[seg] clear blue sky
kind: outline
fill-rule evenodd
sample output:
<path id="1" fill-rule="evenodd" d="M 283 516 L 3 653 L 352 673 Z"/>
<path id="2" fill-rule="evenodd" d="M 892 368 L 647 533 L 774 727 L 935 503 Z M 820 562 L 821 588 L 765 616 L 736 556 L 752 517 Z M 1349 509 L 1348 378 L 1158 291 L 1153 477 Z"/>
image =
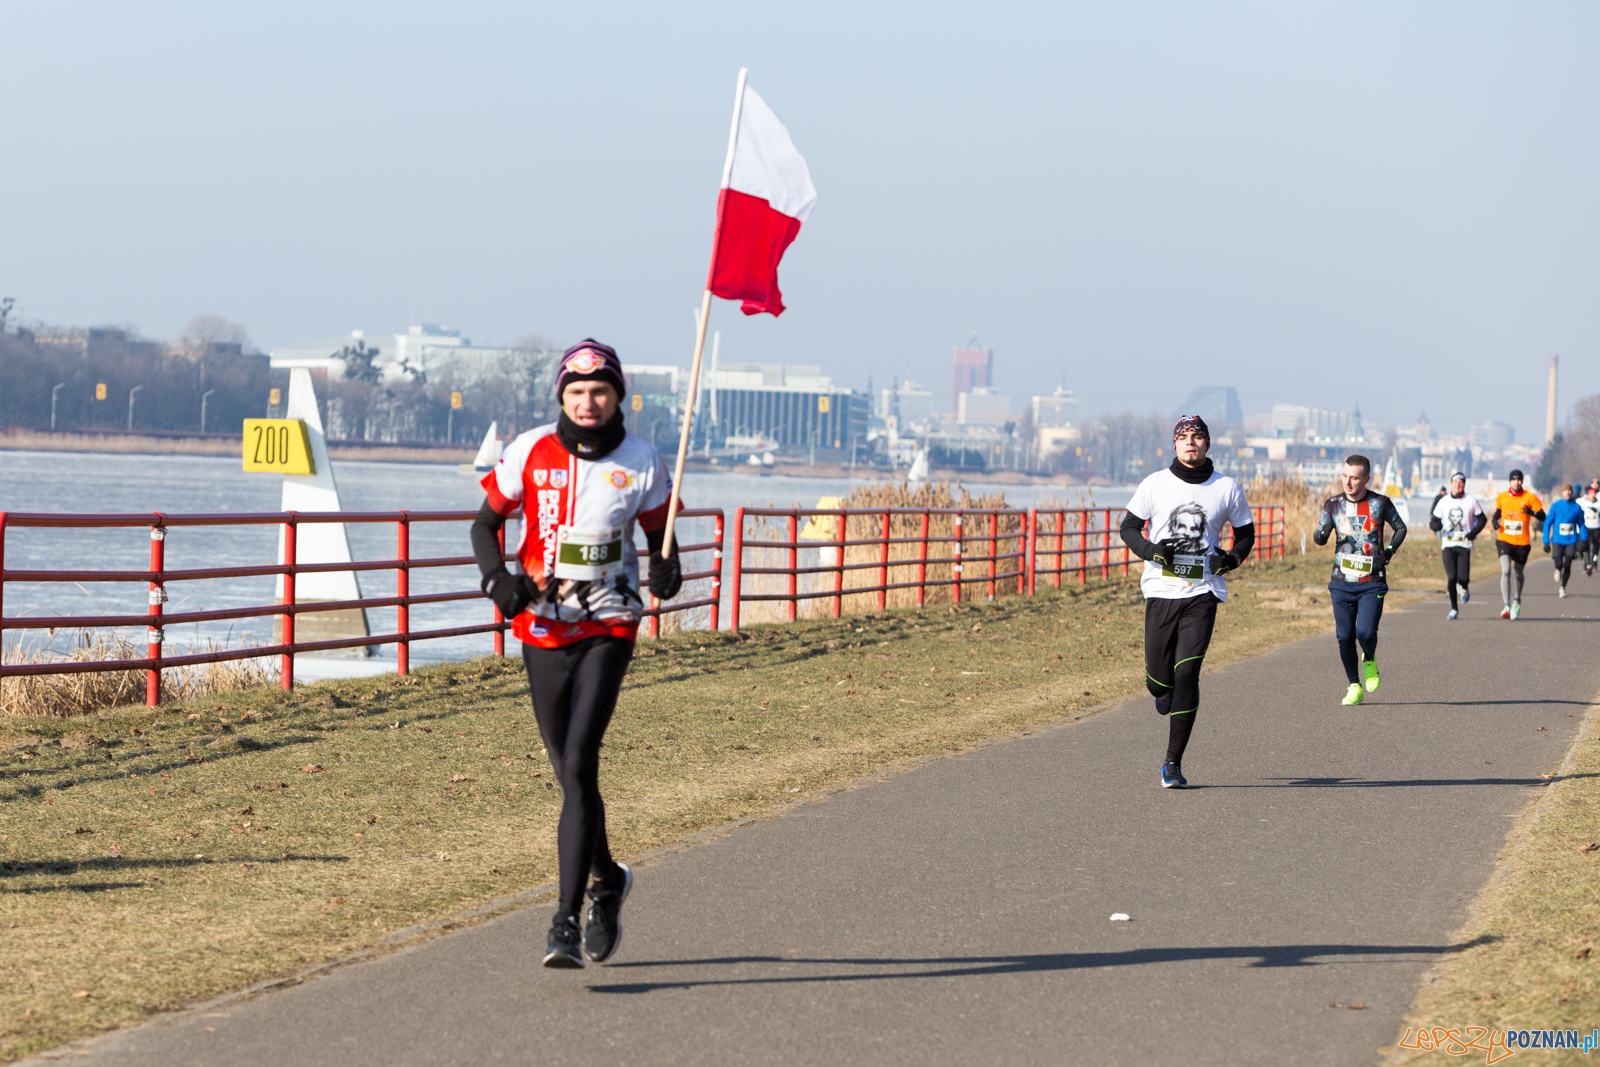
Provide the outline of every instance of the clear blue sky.
<path id="1" fill-rule="evenodd" d="M 1597 225 L 1600 6 L 1575 3 L 710 4 L 7 4 L 1 13 L 0 294 L 17 297 L 19 317 L 62 325 L 130 323 L 152 337 L 172 337 L 198 312 L 242 321 L 260 346 L 428 319 L 494 343 L 537 332 L 564 343 L 593 333 L 636 362 L 688 362 L 737 67 L 745 65 L 808 159 L 821 200 L 780 272 L 790 312 L 750 320 L 718 301 L 724 359 L 813 362 L 855 388 L 908 374 L 947 394 L 950 349 L 976 328 L 997 353 L 999 387 L 1019 396 L 1067 382 L 1096 410 L 1170 411 L 1197 384 L 1236 384 L 1249 411 L 1282 401 L 1361 407 L 1370 425 L 1409 421 L 1424 407 L 1441 430 L 1499 416 L 1527 440 L 1542 435 L 1545 361 L 1563 354 L 1563 403 L 1600 390 Z"/>

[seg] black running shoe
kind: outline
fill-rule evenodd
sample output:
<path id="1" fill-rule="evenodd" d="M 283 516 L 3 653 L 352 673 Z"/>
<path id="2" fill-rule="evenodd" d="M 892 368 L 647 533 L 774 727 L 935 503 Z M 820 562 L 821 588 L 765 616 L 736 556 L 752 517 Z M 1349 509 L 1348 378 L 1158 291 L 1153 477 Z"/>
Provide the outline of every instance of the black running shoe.
<path id="1" fill-rule="evenodd" d="M 1163 788 L 1187 788 L 1187 780 L 1182 774 L 1180 764 L 1168 762 L 1161 767 L 1161 783 Z"/>
<path id="2" fill-rule="evenodd" d="M 575 916 L 557 914 L 549 932 L 548 950 L 543 960 L 543 965 L 548 968 L 561 969 L 583 969 L 586 965 L 582 950 L 582 934 Z"/>
<path id="3" fill-rule="evenodd" d="M 591 901 L 583 934 L 583 949 L 589 960 L 597 963 L 606 961 L 615 951 L 621 940 L 620 910 L 631 890 L 634 880 L 633 872 L 627 865 L 618 863 L 622 878 L 620 888 L 600 889 L 598 882 L 588 890 Z"/>
<path id="4" fill-rule="evenodd" d="M 1164 716 L 1170 714 L 1172 703 L 1172 694 L 1154 698 L 1155 707 L 1158 714 Z"/>

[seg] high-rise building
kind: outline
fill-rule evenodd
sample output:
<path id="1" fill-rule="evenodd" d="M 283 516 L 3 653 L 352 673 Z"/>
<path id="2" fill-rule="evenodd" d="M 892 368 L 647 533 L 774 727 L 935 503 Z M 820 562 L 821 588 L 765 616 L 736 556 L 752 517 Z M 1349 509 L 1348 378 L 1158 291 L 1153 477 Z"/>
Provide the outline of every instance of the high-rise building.
<path id="1" fill-rule="evenodd" d="M 993 386 L 993 350 L 974 347 L 962 348 L 954 348 L 952 401 L 954 410 L 959 410 L 960 397 L 976 388 L 988 388 Z"/>
<path id="2" fill-rule="evenodd" d="M 1236 387 L 1209 386 L 1196 388 L 1175 414 L 1175 418 L 1187 415 L 1200 415 L 1215 432 L 1220 432 L 1224 427 L 1243 423 L 1244 418 Z"/>

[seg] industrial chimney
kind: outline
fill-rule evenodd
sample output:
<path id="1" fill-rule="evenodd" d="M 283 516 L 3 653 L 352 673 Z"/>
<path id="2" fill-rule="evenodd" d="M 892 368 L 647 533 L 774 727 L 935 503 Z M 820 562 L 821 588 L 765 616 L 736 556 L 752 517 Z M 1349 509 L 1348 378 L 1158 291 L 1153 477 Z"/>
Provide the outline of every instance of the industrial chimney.
<path id="1" fill-rule="evenodd" d="M 1546 447 L 1552 443 L 1556 432 L 1558 355 L 1553 354 L 1550 358 L 1549 370 L 1545 435 L 1544 439 Z"/>

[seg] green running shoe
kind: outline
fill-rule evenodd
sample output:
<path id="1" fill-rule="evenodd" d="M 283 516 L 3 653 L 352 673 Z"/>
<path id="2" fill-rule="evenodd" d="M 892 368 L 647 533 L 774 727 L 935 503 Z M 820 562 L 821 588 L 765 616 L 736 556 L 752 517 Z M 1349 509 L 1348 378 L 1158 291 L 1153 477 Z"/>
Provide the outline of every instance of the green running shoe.
<path id="1" fill-rule="evenodd" d="M 1370 693 L 1377 691 L 1381 683 L 1379 672 L 1375 662 L 1366 660 L 1363 664 L 1365 690 Z"/>
<path id="2" fill-rule="evenodd" d="M 1355 683 L 1351 683 L 1348 687 L 1347 692 L 1341 702 L 1342 705 L 1358 705 L 1363 703 L 1364 697 L 1361 684 Z"/>

